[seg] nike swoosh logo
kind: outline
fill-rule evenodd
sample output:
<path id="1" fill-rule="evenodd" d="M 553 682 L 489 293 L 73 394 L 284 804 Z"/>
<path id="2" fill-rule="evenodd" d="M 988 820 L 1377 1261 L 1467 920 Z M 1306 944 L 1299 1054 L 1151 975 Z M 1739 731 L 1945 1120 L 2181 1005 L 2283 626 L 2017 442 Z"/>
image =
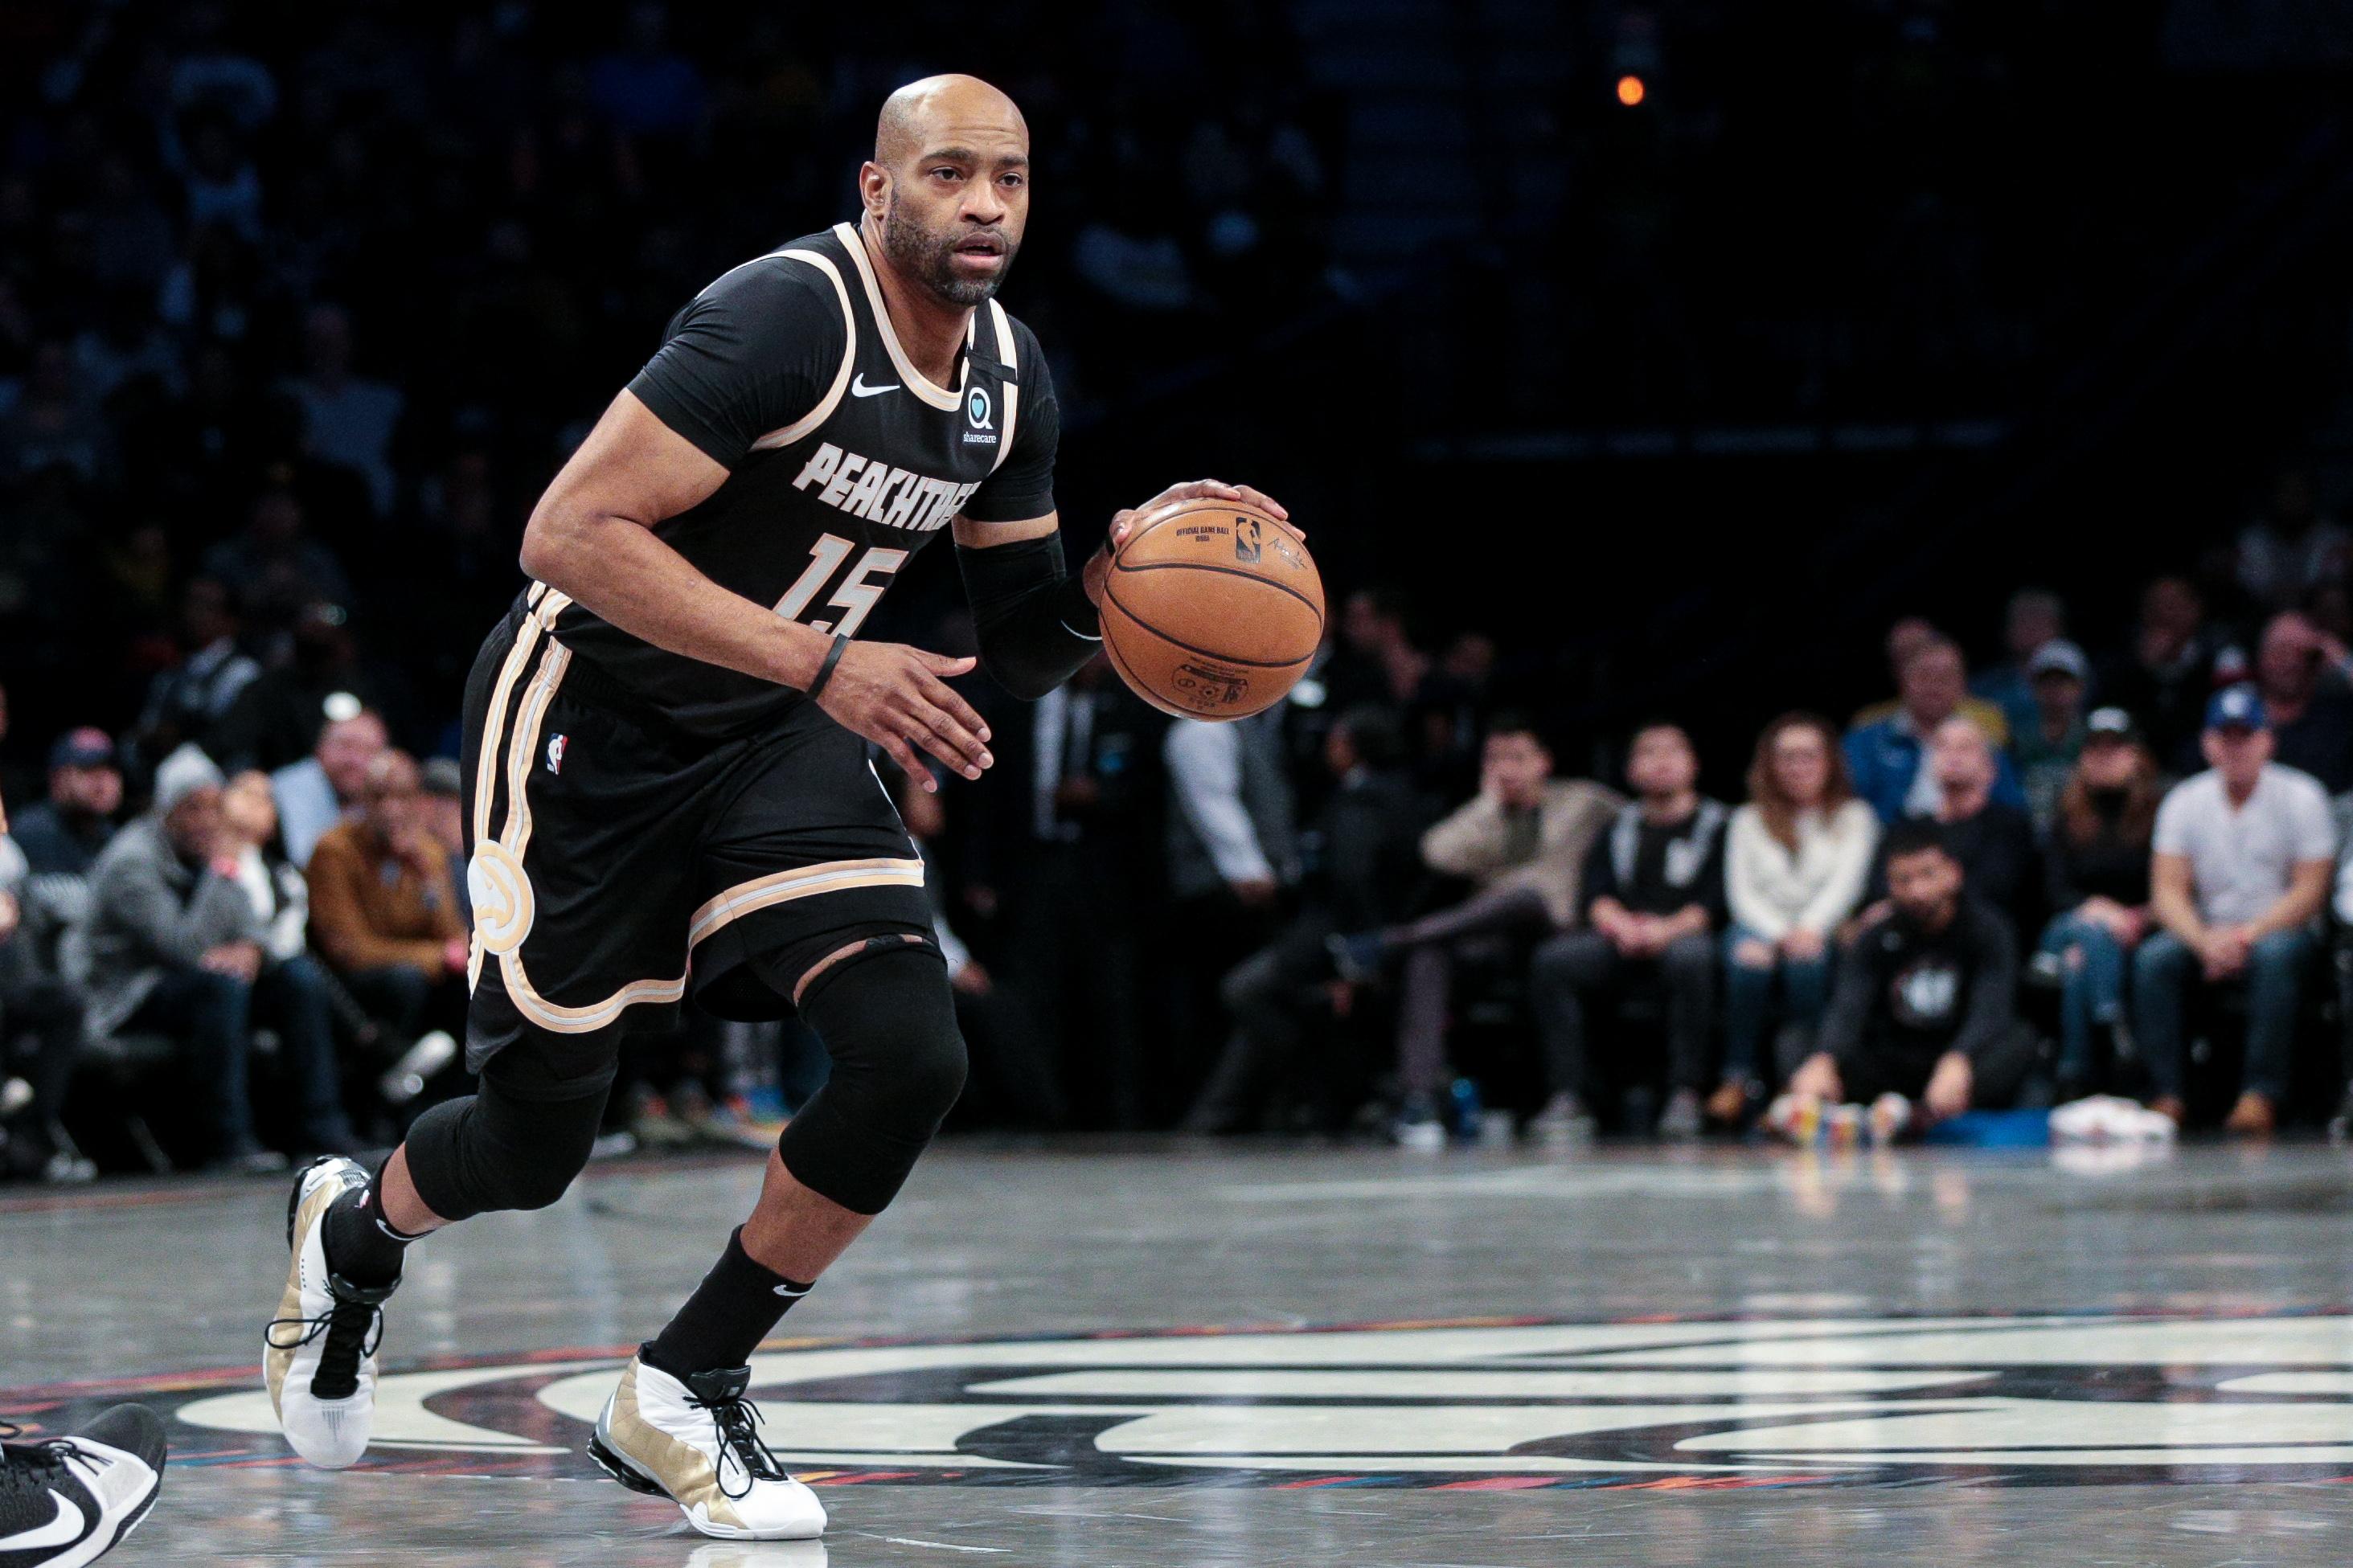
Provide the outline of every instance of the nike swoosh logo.
<path id="1" fill-rule="evenodd" d="M 864 398 L 881 395 L 898 389 L 900 384 L 886 384 L 876 387 L 864 384 L 861 373 L 854 376 L 850 390 L 854 397 Z"/>
<path id="2" fill-rule="evenodd" d="M 52 1489 L 48 1493 L 58 1506 L 58 1516 L 47 1525 L 0 1539 L 0 1552 L 65 1545 L 79 1541 L 85 1532 L 85 1516 L 76 1504 Z"/>

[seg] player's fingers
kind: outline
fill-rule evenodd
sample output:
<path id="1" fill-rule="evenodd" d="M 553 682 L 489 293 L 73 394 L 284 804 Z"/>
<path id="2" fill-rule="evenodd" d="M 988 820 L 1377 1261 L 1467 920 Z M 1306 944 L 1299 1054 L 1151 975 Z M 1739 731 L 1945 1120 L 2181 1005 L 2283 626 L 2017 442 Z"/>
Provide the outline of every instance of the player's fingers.
<path id="1" fill-rule="evenodd" d="M 1116 511 L 1112 521 L 1109 535 L 1110 544 L 1114 551 L 1123 544 L 1134 528 L 1137 518 L 1142 514 L 1139 509 Z"/>
<path id="2" fill-rule="evenodd" d="M 944 678 L 960 676 L 970 672 L 976 668 L 976 659 L 971 657 L 951 658 L 920 649 L 914 649 L 919 667 L 931 675 Z"/>
<path id="3" fill-rule="evenodd" d="M 936 793 L 938 785 L 929 768 L 923 764 L 905 739 L 885 727 L 875 738 L 906 776 L 927 793 Z"/>
<path id="4" fill-rule="evenodd" d="M 1235 487 L 1242 502 L 1268 512 L 1277 520 L 1287 524 L 1289 516 L 1286 509 L 1269 496 L 1252 487 L 1244 485 Z M 1303 532 L 1293 526 L 1290 531 L 1303 539 Z"/>
<path id="5" fill-rule="evenodd" d="M 983 742 L 991 739 L 990 727 L 962 695 L 935 678 L 919 683 L 918 696 L 942 710 L 952 720 Z M 974 661 L 968 659 L 960 661 L 965 668 L 970 668 Z"/>
<path id="6" fill-rule="evenodd" d="M 921 744 L 970 777 L 976 778 L 981 771 L 993 763 L 994 759 L 972 728 L 938 705 L 916 696 L 910 700 L 910 713 L 924 732 L 916 737 Z M 941 744 L 950 749 L 943 752 Z"/>

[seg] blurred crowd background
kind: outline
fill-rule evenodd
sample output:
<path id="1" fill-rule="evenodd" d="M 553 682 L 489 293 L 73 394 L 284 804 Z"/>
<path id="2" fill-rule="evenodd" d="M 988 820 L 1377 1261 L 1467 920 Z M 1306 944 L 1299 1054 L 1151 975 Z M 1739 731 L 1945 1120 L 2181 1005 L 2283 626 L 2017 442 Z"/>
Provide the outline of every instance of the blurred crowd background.
<path id="1" fill-rule="evenodd" d="M 1822 1080 L 1812 1030 L 1842 1031 L 1837 957 L 1904 912 L 1878 828 L 1923 816 L 2007 936 L 2031 1047 L 1969 1036 L 1979 1102 L 2116 1088 L 2198 1121 L 2322 1122 L 2341 1089 L 2318 847 L 2301 785 L 2281 811 L 2275 911 L 2191 834 L 2161 858 L 2197 865 L 2188 924 L 2146 885 L 2162 784 L 2265 747 L 2326 795 L 2353 787 L 2346 501 L 2353 495 L 2353 37 L 2334 7 L 2159 0 L 2122 8 L 1849 0 L 1791 7 L 1504 0 L 902 6 L 885 39 L 857 12 L 771 4 L 18 0 L 0 30 L 0 793 L 15 824 L 0 994 L 14 1166 L 69 1178 L 100 1163 L 207 1163 L 382 1138 L 455 1079 L 433 1037 L 457 1026 L 465 923 L 448 775 L 462 670 L 518 586 L 516 542 L 536 492 L 684 300 L 728 266 L 847 215 L 878 101 L 897 82 L 951 66 L 991 77 L 1022 103 L 1036 139 L 1038 211 L 1006 299 L 1045 343 L 1066 410 L 1060 500 L 1075 555 L 1117 507 L 1204 470 L 1280 495 L 1307 528 L 1333 595 L 1328 657 L 1284 710 L 1246 727 L 1167 726 L 1098 671 L 1030 710 L 974 688 L 1006 745 L 989 780 L 909 805 L 954 941 L 980 1071 L 965 1121 L 1034 1128 L 1352 1129 L 1426 1142 L 1517 1114 L 1550 1131 L 1740 1128 L 1784 1099 L 1842 1102 L 1870 1074 Z M 706 1139 L 783 1115 L 823 1066 L 808 1041 L 697 1021 L 641 1047 L 616 1136 Z M 910 572 L 874 632 L 956 652 L 970 637 L 945 560 Z M 1827 713 L 1820 792 L 1774 795 L 1787 711 Z M 1817 891 L 1826 959 L 1762 913 L 1766 888 Z M 1830 831 L 1851 789 L 1873 828 Z"/>

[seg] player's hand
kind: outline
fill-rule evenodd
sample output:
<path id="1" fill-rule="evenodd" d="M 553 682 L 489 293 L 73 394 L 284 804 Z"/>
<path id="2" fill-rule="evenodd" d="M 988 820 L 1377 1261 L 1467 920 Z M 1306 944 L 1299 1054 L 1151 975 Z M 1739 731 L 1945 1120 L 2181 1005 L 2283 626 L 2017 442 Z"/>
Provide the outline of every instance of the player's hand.
<path id="1" fill-rule="evenodd" d="M 1137 522 L 1166 506 L 1190 500 L 1209 499 L 1239 502 L 1267 512 L 1296 537 L 1304 540 L 1303 531 L 1289 522 L 1287 509 L 1252 487 L 1232 485 L 1217 479 L 1201 479 L 1172 485 L 1139 507 L 1123 510 L 1115 513 L 1104 545 L 1087 562 L 1082 577 L 1090 598 L 1099 605 L 1111 562 Z"/>
<path id="2" fill-rule="evenodd" d="M 1943 1121 L 1961 1114 L 1969 1109 L 1973 1089 L 1973 1068 L 1968 1058 L 1957 1052 L 1947 1052 L 1939 1061 L 1923 1094 L 1923 1104 L 1933 1120 Z"/>
<path id="3" fill-rule="evenodd" d="M 900 644 L 850 640 L 817 700 L 820 709 L 853 732 L 882 747 L 920 788 L 935 793 L 938 784 L 917 752 L 927 753 L 967 779 L 976 780 L 994 760 L 986 744 L 991 732 L 973 707 L 945 684 L 945 679 L 968 673 L 977 666 L 974 658 L 952 658 Z"/>

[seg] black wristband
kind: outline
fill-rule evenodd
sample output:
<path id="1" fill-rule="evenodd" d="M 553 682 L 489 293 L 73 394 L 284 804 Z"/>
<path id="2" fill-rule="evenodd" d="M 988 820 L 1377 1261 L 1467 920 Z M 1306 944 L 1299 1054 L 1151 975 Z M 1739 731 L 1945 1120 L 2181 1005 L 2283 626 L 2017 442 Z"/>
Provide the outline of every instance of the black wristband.
<path id="1" fill-rule="evenodd" d="M 806 689 L 805 696 L 813 700 L 818 697 L 829 680 L 850 639 L 844 636 L 837 634 L 814 679 Z"/>

